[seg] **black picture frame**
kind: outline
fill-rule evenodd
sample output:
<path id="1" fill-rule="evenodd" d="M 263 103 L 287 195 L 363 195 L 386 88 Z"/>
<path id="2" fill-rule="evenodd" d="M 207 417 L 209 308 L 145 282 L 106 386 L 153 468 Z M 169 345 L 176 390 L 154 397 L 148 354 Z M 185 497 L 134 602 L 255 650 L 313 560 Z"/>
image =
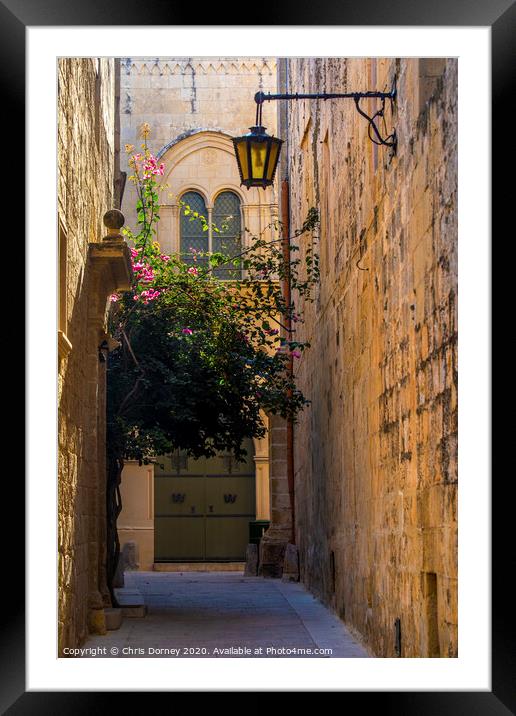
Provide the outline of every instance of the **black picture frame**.
<path id="1" fill-rule="evenodd" d="M 513 181 L 507 181 L 504 166 L 513 169 L 514 145 L 507 122 L 515 63 L 516 7 L 513 0 L 434 0 L 430 3 L 402 0 L 336 3 L 326 0 L 322 3 L 286 2 L 262 9 L 264 25 L 459 26 L 490 26 L 492 35 L 492 122 L 494 127 L 492 145 L 492 200 L 493 236 L 501 236 L 503 222 L 514 202 Z M 492 557 L 492 692 L 343 692 L 340 697 L 348 708 L 356 698 L 362 709 L 366 706 L 380 712 L 423 716 L 469 714 L 504 715 L 516 712 L 516 659 L 513 594 L 507 592 L 507 580 L 516 573 L 516 565 L 512 524 L 513 502 L 507 494 L 513 480 L 509 471 L 493 480 Z M 147 0 L 143 3 L 132 0 L 92 3 L 79 0 L 0 0 L 0 43 L 3 113 L 9 122 L 10 132 L 18 136 L 25 122 L 24 98 L 25 78 L 25 27 L 30 26 L 117 25 L 192 25 L 191 9 L 160 0 Z M 102 712 L 101 702 L 117 706 L 118 694 L 87 692 L 25 692 L 25 571 L 21 556 L 24 551 L 24 530 L 18 525 L 18 559 L 3 566 L 10 574 L 3 588 L 8 599 L 3 611 L 0 636 L 1 672 L 0 713 L 18 714 L 47 712 L 57 714 Z M 7 498 L 14 505 L 24 504 L 24 483 L 18 470 L 18 480 L 8 479 Z M 236 17 L 242 22 L 242 12 L 234 13 L 230 3 L 225 5 L 223 14 L 210 8 L 203 10 L 204 22 Z M 504 259 L 492 295 L 495 307 L 502 285 L 509 283 L 511 266 Z M 495 455 L 503 455 L 504 433 L 499 429 L 492 441 L 493 473 L 496 466 Z M 147 693 L 131 693 L 131 702 L 134 712 L 142 703 Z M 504 377 L 498 372 L 493 372 L 493 389 Z M 256 14 L 243 20 L 249 25 L 256 25 Z M 21 236 L 20 215 L 17 219 L 16 234 Z M 21 147 L 16 153 L 20 162 L 22 154 Z M 21 246 L 19 260 L 23 261 Z"/>

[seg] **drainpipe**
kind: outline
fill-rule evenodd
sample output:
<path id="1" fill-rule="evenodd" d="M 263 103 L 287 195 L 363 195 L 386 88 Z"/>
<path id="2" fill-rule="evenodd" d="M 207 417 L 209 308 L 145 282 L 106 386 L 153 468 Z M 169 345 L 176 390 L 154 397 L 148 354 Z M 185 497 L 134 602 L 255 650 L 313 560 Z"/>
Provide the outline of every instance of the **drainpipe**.
<path id="1" fill-rule="evenodd" d="M 291 543 L 296 544 L 295 533 L 295 499 L 294 476 L 294 468 L 293 419 L 287 418 L 287 477 L 291 511 L 292 524 L 291 535 Z M 283 256 L 284 260 L 289 266 L 290 258 L 290 232 L 289 189 L 289 184 L 288 179 L 283 179 L 281 186 L 281 204 L 282 240 Z M 290 276 L 288 272 L 286 279 L 283 283 L 283 290 L 285 302 L 288 306 L 291 304 L 291 291 Z M 288 316 L 285 321 L 287 337 L 291 339 L 291 318 Z M 288 364 L 288 370 L 291 377 L 293 374 L 293 359 L 291 355 Z"/>

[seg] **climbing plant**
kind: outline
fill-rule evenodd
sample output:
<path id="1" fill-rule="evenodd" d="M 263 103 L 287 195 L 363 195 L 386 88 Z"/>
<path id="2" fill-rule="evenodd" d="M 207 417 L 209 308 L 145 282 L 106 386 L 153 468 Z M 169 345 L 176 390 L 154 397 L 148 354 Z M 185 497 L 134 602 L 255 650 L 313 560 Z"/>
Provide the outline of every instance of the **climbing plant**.
<path id="1" fill-rule="evenodd" d="M 108 409 L 107 434 L 108 479 L 107 502 L 108 528 L 107 577 L 112 599 L 116 603 L 112 585 L 119 555 L 116 521 L 121 510 L 120 483 L 125 458 L 147 463 L 178 448 L 195 457 L 212 456 L 221 451 L 230 451 L 240 460 L 246 454 L 241 445 L 245 438 L 262 437 L 265 432 L 259 409 L 295 420 L 296 415 L 309 402 L 296 386 L 292 364 L 310 345 L 296 339 L 295 330 L 285 330 L 303 320 L 292 303 L 286 303 L 281 283 L 289 281 L 293 292 L 311 302 L 312 289 L 318 278 L 318 257 L 310 240 L 302 253 L 295 240 L 305 233 L 317 234 L 318 212 L 311 208 L 303 225 L 289 239 L 290 253 L 285 253 L 280 223 L 274 220 L 266 235 L 253 236 L 245 229 L 240 253 L 189 251 L 189 257 L 165 254 L 156 239 L 156 230 L 160 217 L 160 193 L 168 189 L 160 180 L 166 167 L 147 149 L 148 125 L 143 126 L 141 152 L 126 144 L 131 172 L 129 179 L 136 188 L 137 231 L 122 229 L 129 243 L 134 277 L 131 291 L 111 297 L 110 331 L 121 347 L 109 354 L 107 379 Z M 210 228 L 207 218 L 180 201 L 182 214 L 207 232 Z M 231 268 L 230 275 L 242 277 L 225 281 L 219 277 L 223 267 Z M 224 221 L 210 229 L 224 237 L 228 222 Z"/>

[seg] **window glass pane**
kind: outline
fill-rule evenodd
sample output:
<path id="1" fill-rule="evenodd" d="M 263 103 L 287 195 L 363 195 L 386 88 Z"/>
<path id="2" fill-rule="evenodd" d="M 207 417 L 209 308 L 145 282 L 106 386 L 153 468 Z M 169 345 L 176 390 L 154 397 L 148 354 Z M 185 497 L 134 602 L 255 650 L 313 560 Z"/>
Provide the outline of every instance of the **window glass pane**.
<path id="1" fill-rule="evenodd" d="M 190 209 L 191 213 L 185 216 L 184 211 L 187 207 L 180 206 L 180 251 L 182 259 L 185 263 L 193 264 L 194 260 L 192 250 L 208 252 L 208 231 L 203 231 L 203 226 L 200 220 L 195 218 L 191 221 L 193 212 L 197 212 L 208 220 L 208 214 L 205 202 L 202 196 L 196 192 L 187 192 L 180 198 Z M 198 258 L 194 265 L 200 267 L 204 267 L 208 265 L 208 257 Z"/>
<path id="2" fill-rule="evenodd" d="M 221 252 L 228 258 L 236 256 L 242 252 L 241 231 L 241 222 L 240 199 L 235 193 L 227 191 L 218 195 L 215 201 L 213 215 L 213 223 L 219 229 L 220 233 L 213 231 L 212 248 L 214 252 Z M 241 267 L 229 263 L 214 270 L 214 275 L 220 278 L 228 280 L 241 278 Z"/>

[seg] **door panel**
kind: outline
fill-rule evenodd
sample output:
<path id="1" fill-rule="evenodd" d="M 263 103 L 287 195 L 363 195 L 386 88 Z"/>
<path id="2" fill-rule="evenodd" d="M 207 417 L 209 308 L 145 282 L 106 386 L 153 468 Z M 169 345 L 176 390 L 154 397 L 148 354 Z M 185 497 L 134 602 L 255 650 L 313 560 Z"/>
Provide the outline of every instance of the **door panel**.
<path id="1" fill-rule="evenodd" d="M 206 560 L 230 560 L 239 561 L 245 559 L 246 550 L 249 539 L 249 521 L 253 518 L 248 516 L 238 517 L 210 517 L 208 516 L 206 520 Z"/>
<path id="2" fill-rule="evenodd" d="M 184 476 L 179 477 L 161 476 L 155 478 L 155 516 L 186 515 L 202 515 L 205 511 L 205 476 L 196 477 Z"/>
<path id="3" fill-rule="evenodd" d="M 160 457 L 155 468 L 155 553 L 157 561 L 244 560 L 249 537 L 249 522 L 255 519 L 255 478 L 252 440 L 243 445 L 248 452 L 246 462 L 237 462 L 231 455 L 221 454 L 214 458 L 191 459 L 178 451 L 171 456 Z"/>
<path id="4" fill-rule="evenodd" d="M 200 515 L 196 517 L 155 517 L 155 561 L 165 560 L 194 561 L 204 559 L 205 545 L 205 536 L 204 517 Z"/>
<path id="5" fill-rule="evenodd" d="M 255 510 L 255 486 L 253 476 L 225 476 L 217 477 L 211 476 L 206 478 L 206 504 L 208 517 L 212 513 L 221 515 L 240 514 L 253 515 Z"/>

